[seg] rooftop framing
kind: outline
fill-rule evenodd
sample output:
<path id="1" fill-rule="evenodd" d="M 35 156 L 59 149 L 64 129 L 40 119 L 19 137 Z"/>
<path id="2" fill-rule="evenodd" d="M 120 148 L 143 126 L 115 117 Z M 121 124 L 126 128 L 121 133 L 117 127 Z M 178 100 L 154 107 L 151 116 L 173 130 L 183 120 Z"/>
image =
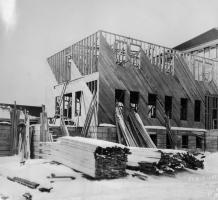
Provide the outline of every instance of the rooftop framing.
<path id="1" fill-rule="evenodd" d="M 107 42 L 113 51 L 113 54 L 117 64 L 121 66 L 125 67 L 128 63 L 134 67 L 140 69 L 140 57 L 141 53 L 145 53 L 148 58 L 152 64 L 158 67 L 163 73 L 174 75 L 175 70 L 174 68 L 175 56 L 181 56 L 184 58 L 196 80 L 201 81 L 208 81 L 215 80 L 218 74 L 218 62 L 214 60 L 181 52 L 177 50 L 163 46 L 132 38 L 118 34 L 113 33 L 101 30 L 100 30 L 92 34 L 79 41 L 59 52 L 48 58 L 48 62 L 51 67 L 54 74 L 58 83 L 64 82 L 71 79 L 71 71 L 70 62 L 72 59 L 82 75 L 86 75 L 91 74 L 98 71 L 98 61 L 101 39 L 103 35 Z"/>

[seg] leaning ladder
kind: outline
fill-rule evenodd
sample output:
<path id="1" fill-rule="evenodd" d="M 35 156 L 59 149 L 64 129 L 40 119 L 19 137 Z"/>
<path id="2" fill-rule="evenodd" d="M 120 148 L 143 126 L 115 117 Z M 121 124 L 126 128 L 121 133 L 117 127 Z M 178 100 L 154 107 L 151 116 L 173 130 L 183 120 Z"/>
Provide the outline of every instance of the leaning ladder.
<path id="1" fill-rule="evenodd" d="M 60 113 L 57 113 L 57 109 L 54 117 L 54 124 L 56 121 L 57 117 L 58 117 L 62 118 L 63 116 L 63 108 L 62 110 L 63 97 L 65 93 L 67 86 L 69 82 L 70 81 L 67 81 L 63 83 L 63 87 L 60 97 L 58 101 L 59 107 L 60 111 L 59 109 Z"/>

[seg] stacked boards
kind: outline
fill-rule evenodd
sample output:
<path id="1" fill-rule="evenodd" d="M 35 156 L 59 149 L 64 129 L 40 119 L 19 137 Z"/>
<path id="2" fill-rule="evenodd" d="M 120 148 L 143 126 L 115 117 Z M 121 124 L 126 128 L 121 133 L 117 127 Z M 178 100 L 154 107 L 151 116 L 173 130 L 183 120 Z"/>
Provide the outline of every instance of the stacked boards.
<path id="1" fill-rule="evenodd" d="M 86 175 L 93 178 L 98 179 L 107 179 L 123 177 L 127 175 L 126 170 L 127 156 L 129 152 L 129 149 L 122 145 L 110 142 L 88 138 L 78 137 L 73 137 L 67 136 L 58 139 L 58 142 L 53 143 L 53 145 L 50 145 L 50 155 L 47 156 L 47 158 L 54 161 L 59 162 L 69 167 L 81 172 Z"/>
<path id="2" fill-rule="evenodd" d="M 133 147 L 141 147 L 156 148 L 156 146 L 153 142 L 144 126 L 139 114 L 132 110 L 129 114 L 128 116 L 128 120 L 125 120 L 122 113 L 122 109 L 121 108 L 117 106 L 115 115 L 116 121 L 117 130 L 118 138 L 119 143 L 125 144 L 125 145 Z"/>

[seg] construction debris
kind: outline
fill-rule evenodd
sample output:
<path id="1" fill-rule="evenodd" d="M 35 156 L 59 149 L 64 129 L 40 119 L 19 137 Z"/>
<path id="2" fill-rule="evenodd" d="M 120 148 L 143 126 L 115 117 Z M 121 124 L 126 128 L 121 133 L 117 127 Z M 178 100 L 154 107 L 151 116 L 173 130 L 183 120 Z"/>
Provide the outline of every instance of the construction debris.
<path id="1" fill-rule="evenodd" d="M 24 196 L 23 197 L 27 200 L 32 200 L 32 195 L 30 193 L 26 193 L 22 195 Z"/>
<path id="2" fill-rule="evenodd" d="M 13 177 L 13 178 L 8 176 L 7 179 L 11 181 L 19 183 L 32 189 L 36 189 L 39 185 L 40 184 L 24 179 L 25 178 Z"/>
<path id="3" fill-rule="evenodd" d="M 53 188 L 54 187 L 44 188 L 46 187 L 41 187 L 40 186 L 39 191 L 44 192 L 50 192 Z"/>
<path id="4" fill-rule="evenodd" d="M 132 177 L 136 177 L 141 180 L 146 181 L 148 177 L 144 175 L 138 173 L 134 173 L 133 172 Z"/>
<path id="5" fill-rule="evenodd" d="M 159 175 L 164 174 L 169 174 L 173 175 L 177 172 L 184 170 L 187 168 L 192 170 L 203 169 L 204 167 L 204 162 L 203 157 L 204 159 L 203 153 L 200 158 L 188 152 L 183 151 L 179 152 L 179 151 L 164 152 L 164 150 L 160 150 L 161 154 L 161 158 L 159 162 L 139 162 L 139 170 L 144 173 L 149 174 Z"/>
<path id="6" fill-rule="evenodd" d="M 65 175 L 57 175 L 53 173 L 50 174 L 52 175 L 47 177 L 47 178 L 54 179 L 70 179 L 72 180 L 77 179 L 73 176 Z"/>
<path id="7" fill-rule="evenodd" d="M 65 137 L 59 138 L 59 142 L 54 143 L 51 147 L 51 155 L 47 158 L 63 164 L 81 172 L 93 178 L 98 179 L 107 179 L 123 177 L 127 175 L 126 171 L 127 155 L 129 153 L 129 149 L 122 145 L 110 142 L 99 140 L 87 138 L 79 137 L 72 137 L 69 136 Z"/>

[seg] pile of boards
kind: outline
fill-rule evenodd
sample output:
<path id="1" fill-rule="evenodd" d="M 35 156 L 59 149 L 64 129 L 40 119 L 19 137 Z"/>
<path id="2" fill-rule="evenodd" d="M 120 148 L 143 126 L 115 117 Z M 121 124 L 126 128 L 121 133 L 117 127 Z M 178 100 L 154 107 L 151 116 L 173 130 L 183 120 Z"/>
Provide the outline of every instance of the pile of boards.
<path id="1" fill-rule="evenodd" d="M 125 120 L 123 116 L 121 107 L 118 107 L 117 105 L 115 116 L 117 129 L 118 139 L 119 143 L 121 143 L 127 146 L 136 147 L 143 147 L 156 148 L 156 146 L 153 142 L 144 126 L 142 121 L 138 113 L 137 113 L 133 110 L 130 111 L 127 120 Z"/>
<path id="2" fill-rule="evenodd" d="M 107 179 L 123 177 L 127 175 L 126 170 L 127 156 L 129 152 L 129 149 L 122 145 L 106 141 L 88 138 L 78 137 L 73 137 L 68 136 L 64 137 L 58 138 L 58 142 L 53 142 L 49 147 L 50 151 L 50 155 L 46 155 L 48 159 L 61 163 L 69 167 L 81 172 L 86 175 L 93 178 L 98 179 Z"/>
<path id="3" fill-rule="evenodd" d="M 144 173 L 149 174 L 161 175 L 162 174 L 169 174 L 173 175 L 177 172 L 187 169 L 197 170 L 198 169 L 203 169 L 204 167 L 204 155 L 199 153 L 195 155 L 191 153 L 184 151 L 179 151 L 173 150 L 169 151 L 165 150 L 159 150 L 161 157 L 159 161 L 157 162 L 149 162 L 145 161 L 139 162 L 139 170 Z"/>

